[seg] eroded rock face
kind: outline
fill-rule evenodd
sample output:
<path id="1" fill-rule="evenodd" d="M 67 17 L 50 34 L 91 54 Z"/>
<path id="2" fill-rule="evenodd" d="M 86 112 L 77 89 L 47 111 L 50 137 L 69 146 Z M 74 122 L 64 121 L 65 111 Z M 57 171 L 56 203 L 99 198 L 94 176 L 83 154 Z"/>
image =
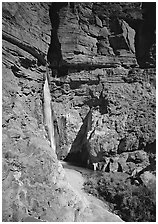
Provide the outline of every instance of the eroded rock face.
<path id="1" fill-rule="evenodd" d="M 154 22 L 152 18 L 153 24 L 147 22 L 150 9 L 142 13 L 140 3 L 134 4 L 93 3 L 92 4 L 84 3 L 76 3 L 72 5 L 64 5 L 58 12 L 59 25 L 57 31 L 58 38 L 62 55 L 61 66 L 66 65 L 68 67 L 59 74 L 67 77 L 51 80 L 57 84 L 52 91 L 56 102 L 71 102 L 71 110 L 76 109 L 83 120 L 83 125 L 81 125 L 79 116 L 77 114 L 80 130 L 75 138 L 72 131 L 68 126 L 64 132 L 72 133 L 73 138 L 71 140 L 72 147 L 66 159 L 93 168 L 92 164 L 98 162 L 97 168 L 109 172 L 126 172 L 130 175 L 136 168 L 143 169 L 150 164 L 148 151 L 155 153 L 152 146 L 155 138 L 155 69 L 143 69 L 137 68 L 136 57 L 138 63 L 142 68 L 147 67 L 154 67 L 154 63 L 148 63 L 153 56 L 150 52 L 154 42 Z M 145 30 L 145 24 L 151 25 L 151 41 Z M 58 90 L 61 86 L 64 90 Z"/>
<path id="2" fill-rule="evenodd" d="M 126 8 L 131 7 L 130 13 L 125 14 L 123 3 L 112 5 L 112 3 L 60 3 L 53 3 L 53 11 L 50 3 L 3 3 L 3 108 L 3 118 L 2 122 L 3 134 L 3 221 L 18 221 L 27 220 L 28 216 L 47 221 L 86 221 L 87 208 L 81 199 L 67 183 L 64 172 L 58 160 L 68 157 L 72 161 L 81 163 L 92 168 L 93 162 L 98 162 L 98 169 L 110 172 L 126 172 L 131 175 L 134 169 L 154 171 L 150 157 L 155 155 L 155 68 L 140 69 L 137 64 L 139 44 L 134 45 L 134 37 L 136 32 L 133 20 L 141 19 L 139 3 L 125 3 Z M 45 66 L 47 58 L 52 69 L 52 77 L 50 77 L 50 86 L 52 98 L 52 105 L 56 116 L 58 135 L 56 135 L 57 147 L 57 155 L 52 151 L 43 122 L 43 95 L 44 75 L 46 71 Z M 107 8 L 114 9 L 117 16 L 113 19 L 108 12 Z M 121 18 L 118 12 L 124 13 Z M 143 175 L 144 181 L 149 178 Z M 145 53 L 140 52 L 140 56 Z"/>
<path id="3" fill-rule="evenodd" d="M 62 56 L 60 62 L 59 71 L 63 65 L 67 68 L 58 74 L 65 77 L 52 78 L 52 94 L 57 104 L 64 102 L 68 105 L 70 101 L 72 103 L 68 107 L 79 112 L 78 121 L 81 127 L 76 137 L 68 126 L 64 132 L 72 133 L 72 137 L 71 142 L 72 146 L 67 159 L 85 165 L 89 164 L 91 166 L 93 162 L 103 162 L 107 156 L 110 160 L 105 162 L 107 166 L 104 170 L 112 171 L 121 170 L 130 173 L 137 165 L 136 159 L 128 162 L 128 152 L 140 150 L 146 150 L 147 145 L 152 144 L 155 140 L 155 69 L 139 69 L 136 58 L 139 53 L 139 43 L 134 44 L 140 34 L 137 33 L 138 21 L 144 22 L 140 4 L 117 4 L 106 3 L 102 5 L 99 3 L 86 4 L 88 3 L 74 3 L 72 7 L 70 4 L 62 6 L 58 12 L 58 25 L 57 34 Z M 83 120 L 83 125 L 81 126 L 79 115 Z M 127 156 L 122 156 L 123 153 L 127 153 Z M 109 13 L 106 7 L 109 7 Z M 50 63 L 53 61 L 50 57 Z M 142 167 L 145 167 L 142 161 Z"/>
<path id="4" fill-rule="evenodd" d="M 134 41 L 135 31 L 122 19 L 117 19 L 117 24 L 115 24 L 113 28 L 109 28 L 109 23 L 105 24 L 103 19 L 98 17 L 98 12 L 94 12 L 95 8 L 95 3 L 75 3 L 65 4 L 67 3 L 60 4 L 56 3 L 52 3 L 50 10 L 50 16 L 52 23 L 52 36 L 51 43 L 48 54 L 48 59 L 50 63 L 52 68 L 56 68 L 61 76 L 67 74 L 67 70 L 65 67 L 77 67 L 82 69 L 86 67 L 115 67 L 121 64 L 126 64 L 126 66 L 133 65 L 137 64 L 134 53 L 135 51 Z M 128 60 L 126 60 L 126 56 L 128 56 Z"/>
<path id="5" fill-rule="evenodd" d="M 30 220 L 33 221 L 74 221 L 77 219 L 82 221 L 81 215 L 85 214 L 86 205 L 82 201 L 82 197 L 78 195 L 75 191 L 67 182 L 64 171 L 61 165 L 58 161 L 57 156 L 50 146 L 47 133 L 44 127 L 43 110 L 43 95 L 44 75 L 47 69 L 42 65 L 45 61 L 43 56 L 48 50 L 48 42 L 46 42 L 45 37 L 50 37 L 50 25 L 48 13 L 49 9 L 49 4 L 45 3 L 3 3 L 3 29 L 5 36 L 3 42 L 3 98 L 3 118 L 2 122 L 3 132 L 3 150 L 2 154 L 3 170 L 2 176 L 3 180 L 3 221 L 17 222 Z"/>
<path id="6" fill-rule="evenodd" d="M 94 67 L 101 66 L 106 67 L 113 64 L 113 60 L 117 64 L 123 64 L 127 66 L 135 65 L 138 63 L 143 68 L 156 66 L 155 65 L 155 5 L 151 3 L 143 3 L 141 6 L 141 3 L 86 3 L 62 3 L 61 4 L 53 3 L 50 9 L 50 16 L 52 23 L 52 39 L 49 51 L 49 55 L 48 59 L 52 67 L 58 67 L 60 75 L 67 74 L 65 69 L 60 68 L 66 66 L 74 66 L 83 67 L 87 66 Z M 102 55 L 102 58 L 97 56 Z"/>
<path id="7" fill-rule="evenodd" d="M 145 150 L 145 148 L 149 142 L 154 142 L 155 136 L 155 91 L 154 87 L 148 86 L 146 82 L 142 84 L 138 83 L 138 82 L 130 84 L 121 82 L 123 83 L 111 84 L 104 84 L 104 88 L 101 89 L 100 97 L 95 103 L 94 99 L 89 101 L 94 102 L 93 107 L 90 111 L 85 119 L 81 128 L 73 144 L 70 152 L 74 155 L 72 160 L 74 159 L 76 151 L 81 153 L 81 158 L 77 153 L 78 162 L 88 165 L 89 163 L 101 162 L 105 161 L 108 164 L 105 159 L 108 157 L 122 164 L 122 170 L 127 172 L 128 170 L 124 163 L 131 162 L 135 165 L 139 163 L 148 165 L 148 155 L 143 151 L 138 151 L 137 155 L 136 152 L 139 149 Z M 128 158 L 125 158 L 124 162 L 120 158 L 122 153 L 128 153 Z"/>
<path id="8" fill-rule="evenodd" d="M 100 3 L 92 4 L 80 3 L 73 5 L 73 11 L 69 4 L 62 7 L 58 13 L 59 22 L 58 33 L 58 38 L 61 45 L 62 58 L 61 65 L 67 65 L 66 73 L 61 73 L 68 75 L 64 78 L 52 79 L 56 84 L 53 91 L 54 98 L 58 102 L 71 100 L 71 108 L 77 109 L 83 120 L 83 124 L 75 138 L 68 156 L 66 159 L 85 165 L 91 166 L 93 162 L 104 162 L 108 166 L 103 169 L 114 172 L 119 170 L 130 173 L 139 165 L 143 167 L 149 164 L 149 160 L 148 156 L 145 152 L 145 161 L 138 162 L 137 158 L 131 161 L 129 158 L 130 152 L 134 152 L 138 150 L 153 151 L 153 149 L 147 150 L 147 146 L 152 144 L 155 140 L 155 69 L 139 69 L 135 57 L 139 54 L 140 46 L 136 38 L 141 35 L 136 31 L 139 26 L 139 20 L 142 24 L 146 23 L 147 15 L 144 20 L 145 13 L 142 13 L 140 4 L 117 4 L 106 3 L 102 5 Z M 60 85 L 64 90 L 59 90 Z M 148 39 L 145 35 L 144 41 Z M 107 11 L 105 7 L 109 7 Z"/>

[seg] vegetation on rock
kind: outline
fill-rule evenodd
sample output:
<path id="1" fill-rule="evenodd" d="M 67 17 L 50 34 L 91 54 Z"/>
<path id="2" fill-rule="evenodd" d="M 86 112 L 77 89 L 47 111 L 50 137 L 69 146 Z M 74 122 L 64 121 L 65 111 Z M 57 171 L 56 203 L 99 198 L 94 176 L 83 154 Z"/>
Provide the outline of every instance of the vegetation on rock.
<path id="1" fill-rule="evenodd" d="M 136 186 L 131 184 L 130 177 L 129 175 L 122 173 L 104 173 L 99 175 L 94 174 L 87 178 L 87 182 L 84 183 L 84 189 L 91 194 L 96 196 L 109 203 L 111 210 L 120 216 L 124 221 L 131 222 L 156 222 L 156 192 L 155 185 L 152 183 L 147 186 L 143 185 Z"/>

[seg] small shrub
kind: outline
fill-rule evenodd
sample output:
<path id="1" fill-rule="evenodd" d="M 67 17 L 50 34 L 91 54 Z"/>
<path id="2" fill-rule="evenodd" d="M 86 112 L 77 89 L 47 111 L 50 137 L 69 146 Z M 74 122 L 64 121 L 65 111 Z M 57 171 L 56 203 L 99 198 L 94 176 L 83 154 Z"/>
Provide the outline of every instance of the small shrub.
<path id="1" fill-rule="evenodd" d="M 125 221 L 132 222 L 144 222 L 148 221 L 152 222 L 156 221 L 156 197 L 155 186 L 149 186 L 147 187 L 143 185 L 138 186 L 132 185 L 127 175 L 122 173 L 116 173 L 110 174 L 105 172 L 103 175 L 97 178 L 92 176 L 89 181 L 85 183 L 85 189 L 90 193 L 100 198 L 105 201 L 110 203 L 113 206 L 109 206 Z"/>

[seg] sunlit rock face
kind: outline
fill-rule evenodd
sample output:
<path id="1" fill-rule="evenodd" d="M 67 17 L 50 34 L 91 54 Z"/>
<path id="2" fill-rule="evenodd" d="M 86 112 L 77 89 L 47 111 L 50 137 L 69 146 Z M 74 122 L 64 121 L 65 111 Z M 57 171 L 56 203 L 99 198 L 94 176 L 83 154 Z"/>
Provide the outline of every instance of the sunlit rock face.
<path id="1" fill-rule="evenodd" d="M 55 13 L 58 20 L 58 27 L 52 22 L 52 30 L 56 31 L 57 44 L 60 50 L 60 56 L 56 63 L 54 58 L 49 57 L 50 63 L 53 69 L 57 68 L 53 65 L 59 64 L 57 69 L 60 77 L 56 78 L 52 78 L 52 94 L 55 102 L 56 111 L 60 124 L 61 122 L 61 115 L 65 121 L 65 128 L 61 128 L 60 130 L 64 140 L 62 146 L 67 144 L 65 153 L 59 148 L 62 159 L 68 153 L 66 160 L 74 162 L 91 167 L 93 162 L 99 162 L 107 164 L 106 170 L 122 170 L 129 173 L 137 166 L 146 166 L 149 162 L 148 153 L 150 150 L 154 153 L 153 143 L 155 140 L 155 76 L 154 61 L 154 54 L 149 53 L 154 47 L 154 39 L 150 42 L 148 36 L 144 35 L 142 36 L 144 24 L 147 24 L 149 9 L 154 10 L 154 5 L 146 9 L 147 5 L 138 3 L 76 3 L 60 5 Z M 138 150 L 145 150 L 145 160 L 137 162 L 128 160 L 130 153 Z M 148 42 L 148 50 L 141 47 L 141 44 Z M 68 123 L 73 119 L 74 130 Z M 53 13 L 54 5 L 50 9 L 50 14 Z M 52 51 L 50 46 L 49 51 L 54 53 L 52 40 Z M 69 111 L 75 111 L 76 114 L 75 121 L 73 113 Z M 150 57 L 144 57 L 147 51 Z M 116 168 L 112 168 L 112 164 L 116 163 Z M 154 21 L 151 29 L 154 29 Z M 64 106 L 60 106 L 64 100 Z M 142 38 L 144 42 L 139 41 Z M 144 62 L 139 58 L 143 58 Z"/>
<path id="2" fill-rule="evenodd" d="M 136 65 L 134 40 L 135 36 L 135 31 L 124 19 L 118 18 L 110 19 L 113 13 L 112 7 L 111 10 L 111 14 L 107 14 L 105 9 L 105 13 L 101 14 L 102 8 L 111 7 L 111 5 L 92 3 L 86 3 L 60 4 L 57 8 L 57 3 L 52 3 L 50 10 L 50 16 L 52 19 L 52 39 L 49 51 L 48 59 L 50 62 L 52 67 L 58 66 L 61 67 L 65 65 L 69 66 L 88 67 L 86 66 L 95 67 L 100 67 L 116 66 L 117 64 Z M 109 16 L 109 22 L 106 21 L 104 17 Z M 138 7 L 134 5 L 133 10 L 137 9 Z M 128 56 L 128 60 L 126 60 L 126 56 Z"/>
<path id="3" fill-rule="evenodd" d="M 129 165 L 138 166 L 146 166 L 149 162 L 148 155 L 145 151 L 149 150 L 154 153 L 154 148 L 149 146 L 147 150 L 147 146 L 154 142 L 155 136 L 155 113 L 153 109 L 155 106 L 155 90 L 151 83 L 150 86 L 150 95 L 148 91 L 149 86 L 144 80 L 143 85 L 139 82 L 127 83 L 122 81 L 122 83 L 106 83 L 104 88 L 103 86 L 97 97 L 88 101 L 92 108 L 85 118 L 76 138 L 73 143 L 69 154 L 67 158 L 68 160 L 89 166 L 89 163 L 104 162 L 108 165 L 110 158 L 117 161 L 121 166 L 123 171 L 130 172 L 130 167 L 128 168 Z M 129 159 L 131 152 L 136 154 L 137 150 L 144 150 L 143 159 Z"/>
<path id="4" fill-rule="evenodd" d="M 30 220 L 33 221 L 66 221 L 83 220 L 75 213 L 82 210 L 81 214 L 84 214 L 85 205 L 82 200 L 70 186 L 67 182 L 64 171 L 57 158 L 57 156 L 50 146 L 50 142 L 44 125 L 43 106 L 43 94 L 44 78 L 46 71 L 45 63 L 50 41 L 50 33 L 51 27 L 49 15 L 49 3 L 3 3 L 3 35 L 2 94 L 2 107 L 3 111 L 2 118 L 2 162 L 3 170 L 2 174 L 3 182 L 3 191 L 2 218 L 4 222 L 18 222 Z"/>
<path id="5" fill-rule="evenodd" d="M 93 163 L 97 163 L 97 169 L 107 172 L 124 172 L 131 174 L 134 170 L 150 168 L 141 178 L 146 182 L 152 177 L 149 172 L 155 172 L 154 164 L 155 156 L 155 89 L 156 85 L 155 78 L 155 29 L 154 4 L 126 3 L 11 3 L 4 2 L 3 7 L 3 61 L 2 90 L 3 102 L 2 127 L 3 152 L 2 156 L 3 168 L 3 221 L 22 221 L 31 216 L 38 220 L 53 221 L 86 221 L 86 209 L 82 199 L 70 188 L 65 179 L 65 174 L 57 159 L 65 159 L 93 169 Z M 56 154 L 51 148 L 47 132 L 44 125 L 43 108 L 43 87 L 47 59 L 51 70 L 49 84 L 52 100 L 52 106 L 56 119 Z"/>

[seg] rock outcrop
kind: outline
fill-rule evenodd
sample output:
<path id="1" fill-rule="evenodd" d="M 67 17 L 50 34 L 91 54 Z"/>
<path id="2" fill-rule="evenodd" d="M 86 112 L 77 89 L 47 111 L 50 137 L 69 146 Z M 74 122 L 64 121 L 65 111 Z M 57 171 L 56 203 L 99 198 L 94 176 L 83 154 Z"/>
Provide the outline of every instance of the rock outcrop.
<path id="1" fill-rule="evenodd" d="M 31 218 L 41 221 L 81 221 L 94 220 L 93 212 L 85 205 L 84 201 L 67 182 L 64 171 L 58 159 L 67 159 L 85 166 L 92 167 L 93 163 L 98 163 L 98 168 L 108 172 L 126 172 L 130 174 L 137 169 L 146 171 L 140 174 L 143 181 L 148 183 L 155 173 L 155 140 L 155 67 L 154 14 L 148 24 L 149 12 L 155 9 L 142 4 L 145 9 L 142 15 L 142 6 L 138 3 L 40 3 L 11 3 L 3 2 L 3 46 L 2 105 L 2 143 L 3 151 L 2 155 L 3 171 L 3 221 L 25 221 Z M 44 76 L 46 72 L 46 65 L 47 59 L 52 72 L 49 82 L 52 100 L 52 105 L 55 115 L 56 144 L 56 153 L 51 149 L 47 131 L 44 126 L 43 107 L 44 103 L 43 98 Z M 148 38 L 144 28 L 151 25 L 151 39 L 143 52 L 142 49 Z M 138 30 L 140 23 L 142 28 Z M 148 173 L 152 171 L 152 176 Z"/>
<path id="2" fill-rule="evenodd" d="M 82 197 L 76 193 L 74 189 L 69 185 L 66 179 L 64 170 L 59 162 L 55 153 L 52 149 L 44 126 L 43 107 L 43 97 L 44 77 L 46 72 L 45 59 L 48 49 L 50 38 L 49 5 L 46 3 L 3 3 L 3 81 L 3 118 L 2 122 L 3 132 L 3 151 L 2 155 L 3 171 L 2 177 L 3 179 L 3 221 L 19 222 L 20 221 L 67 221 L 69 222 L 78 220 L 85 221 L 91 217 L 92 220 L 94 217 L 91 210 L 86 206 Z M 86 217 L 87 208 L 89 212 L 89 217 Z"/>
<path id="3" fill-rule="evenodd" d="M 57 38 L 53 39 L 58 46 L 60 42 L 60 46 L 58 50 L 59 53 L 59 49 L 63 57 L 58 57 L 58 63 L 61 66 L 76 67 L 80 68 L 95 67 L 116 67 L 117 65 L 127 63 L 127 66 L 132 64 L 133 65 L 137 65 L 134 52 L 135 52 L 134 39 L 135 31 L 123 20 L 118 20 L 115 29 L 118 25 L 120 31 L 118 34 L 117 30 L 107 27 L 108 23 L 103 25 L 103 21 L 97 16 L 97 13 L 94 13 L 95 3 L 88 4 L 83 2 L 84 3 L 74 3 L 73 11 L 71 5 L 61 5 L 61 9 L 56 13 L 56 18 L 58 21 Z M 52 3 L 52 10 L 50 10 L 50 15 L 54 16 L 54 10 L 56 3 Z M 57 63 L 54 62 L 55 60 L 53 56 L 48 58 L 52 66 Z M 56 27 L 56 23 L 52 23 L 52 32 L 55 32 Z M 52 48 L 52 54 L 57 52 L 57 49 Z M 128 61 L 125 59 L 128 54 Z"/>
<path id="4" fill-rule="evenodd" d="M 135 154 L 138 150 L 146 150 L 147 145 L 152 143 L 155 139 L 155 90 L 154 86 L 145 81 L 145 75 L 144 77 L 144 81 L 141 82 L 127 83 L 123 81 L 119 83 L 106 82 L 106 84 L 100 82 L 96 87 L 100 86 L 100 90 L 98 93 L 94 90 L 96 97 L 92 94 L 94 98 L 87 100 L 87 104 L 92 108 L 84 120 L 81 128 L 77 136 L 72 145 L 70 153 L 67 159 L 73 161 L 78 160 L 79 163 L 86 165 L 90 163 L 101 162 L 105 161 L 108 166 L 107 157 L 117 161 L 121 166 L 123 171 L 128 172 L 128 164 L 133 163 L 133 165 L 140 164 L 143 166 L 148 164 L 148 157 L 147 153 L 143 151 L 142 158 L 135 159 Z M 76 152 L 80 153 L 80 157 L 78 153 L 75 157 Z M 150 151 L 153 152 L 151 147 Z M 86 88 L 92 88 L 90 86 Z M 140 158 L 141 156 L 141 151 L 140 151 Z"/>
<path id="5" fill-rule="evenodd" d="M 45 65 L 43 68 L 44 55 L 46 55 L 48 50 L 48 46 L 50 39 L 50 25 L 48 13 L 49 9 L 49 4 L 45 3 L 3 3 L 3 29 L 4 35 L 7 35 L 8 39 L 4 37 L 3 42 L 3 116 L 2 124 L 3 130 L 3 155 L 2 159 L 3 165 L 3 221 L 9 221 L 13 222 L 24 221 L 30 220 L 45 221 L 75 221 L 78 216 L 76 212 L 84 211 L 85 206 L 82 200 L 68 184 L 66 180 L 64 171 L 61 165 L 58 161 L 55 153 L 50 146 L 46 131 L 44 127 L 43 108 L 43 96 L 44 76 L 46 72 Z M 39 59 L 42 54 L 42 61 Z"/>
<path id="6" fill-rule="evenodd" d="M 58 62 L 58 77 L 52 79 L 52 93 L 55 104 L 58 123 L 61 123 L 61 110 L 66 124 L 66 120 L 73 120 L 75 125 L 75 135 L 68 124 L 64 131 L 60 129 L 63 139 L 61 146 L 66 145 L 66 150 L 64 154 L 62 149 L 62 158 L 69 152 L 66 160 L 78 163 L 92 167 L 93 163 L 98 162 L 102 164 L 98 166 L 109 172 L 112 171 L 118 171 L 130 173 L 138 166 L 143 168 L 149 164 L 149 154 L 155 152 L 152 146 L 155 140 L 155 73 L 154 62 L 152 64 L 149 50 L 154 46 L 154 39 L 149 43 L 148 54 L 150 57 L 145 57 L 147 50 L 142 48 L 141 44 L 138 40 L 143 35 L 137 31 L 147 23 L 149 11 L 146 4 L 134 3 L 103 3 L 74 3 L 73 5 L 69 4 L 60 5 L 57 11 L 58 28 L 52 22 L 52 29 L 56 29 L 60 50 L 62 56 Z M 145 153 L 143 159 L 130 159 L 131 152 L 137 155 L 139 149 Z M 55 69 L 53 61 L 54 59 L 50 57 L 50 63 L 53 71 Z M 69 113 L 70 110 L 76 112 L 76 120 L 73 119 L 73 114 Z M 142 38 L 146 43 L 148 40 L 148 36 L 144 35 Z M 61 106 L 63 101 L 67 105 Z M 54 8 L 56 3 L 53 3 L 52 8 Z M 149 9 L 154 10 L 154 5 Z M 50 15 L 54 13 L 50 10 Z M 152 28 L 154 31 L 154 23 Z"/>

